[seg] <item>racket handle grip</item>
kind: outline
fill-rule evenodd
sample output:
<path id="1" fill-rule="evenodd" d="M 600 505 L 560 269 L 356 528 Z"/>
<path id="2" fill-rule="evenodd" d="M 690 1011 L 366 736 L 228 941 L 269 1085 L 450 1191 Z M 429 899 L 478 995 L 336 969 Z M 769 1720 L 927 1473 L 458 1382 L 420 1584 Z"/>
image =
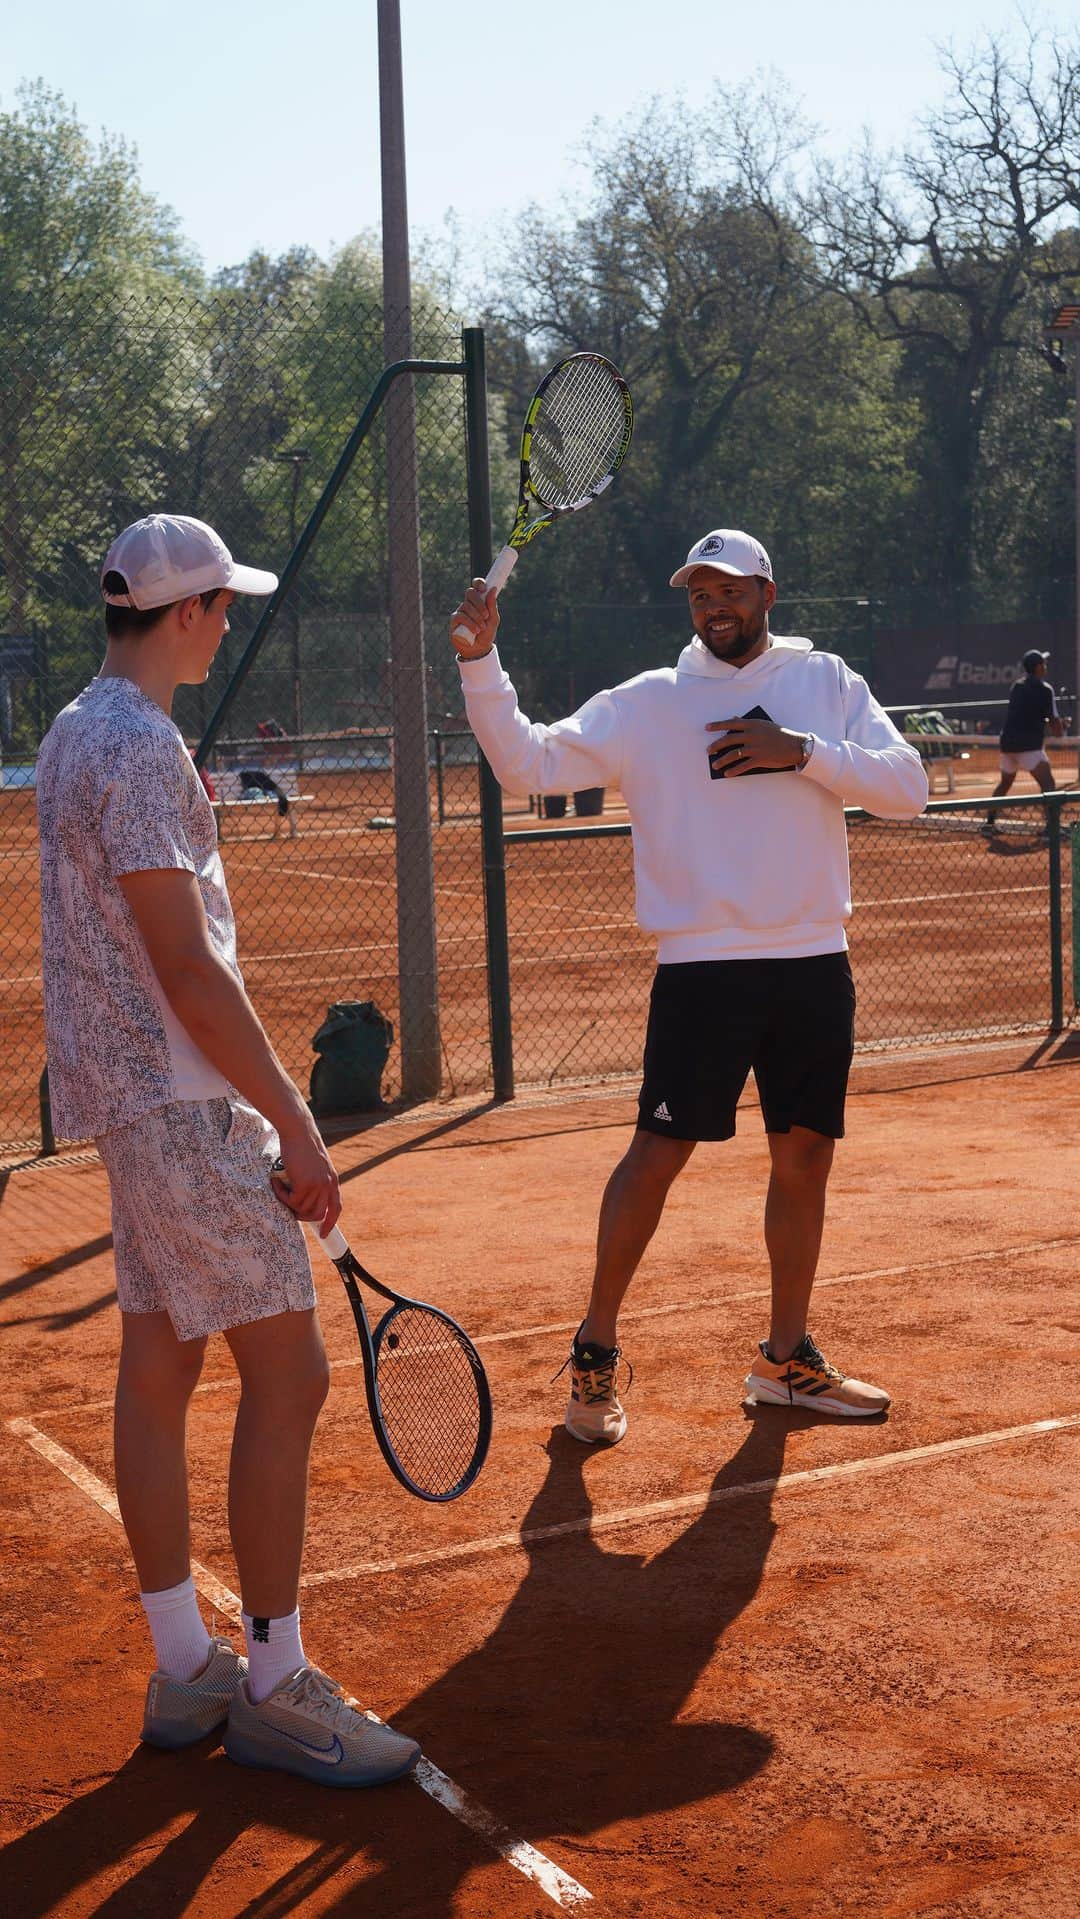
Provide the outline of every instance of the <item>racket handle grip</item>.
<path id="1" fill-rule="evenodd" d="M 325 1236 L 320 1233 L 316 1235 L 322 1248 L 330 1259 L 336 1261 L 347 1255 L 349 1248 L 348 1241 L 336 1225 Z"/>
<path id="2" fill-rule="evenodd" d="M 497 556 L 486 577 L 485 588 L 489 592 L 493 587 L 497 593 L 501 591 L 516 564 L 518 556 L 517 550 L 506 544 Z M 474 638 L 472 631 L 466 626 L 462 625 L 454 629 L 453 637 L 468 642 Z"/>
<path id="3" fill-rule="evenodd" d="M 496 593 L 500 592 L 507 581 L 517 561 L 518 553 L 514 547 L 507 545 L 501 549 L 487 575 L 485 585 L 488 590 L 494 588 Z"/>

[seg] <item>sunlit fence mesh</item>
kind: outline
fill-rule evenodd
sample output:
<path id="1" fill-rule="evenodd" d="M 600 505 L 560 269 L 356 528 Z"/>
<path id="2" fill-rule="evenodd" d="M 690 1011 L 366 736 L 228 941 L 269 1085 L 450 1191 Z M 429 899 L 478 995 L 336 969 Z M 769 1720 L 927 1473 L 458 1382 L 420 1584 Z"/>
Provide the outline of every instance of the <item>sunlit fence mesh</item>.
<path id="1" fill-rule="evenodd" d="M 1046 1030 L 1055 1016 L 1072 1013 L 1070 823 L 1080 818 L 1080 798 L 1061 797 L 1051 804 L 1056 825 L 1048 838 L 1043 803 L 1029 800 L 998 810 L 999 830 L 986 834 L 986 805 L 934 801 L 924 819 L 890 824 L 852 813 L 848 821 L 854 918 L 849 937 L 858 996 L 857 1043 L 867 1049 L 926 1039 L 956 1039 Z M 636 1073 L 640 1067 L 655 949 L 635 925 L 632 850 L 627 828 L 609 826 L 602 831 L 542 829 L 512 832 L 506 840 L 516 1074 L 522 1080 L 545 1083 Z"/>

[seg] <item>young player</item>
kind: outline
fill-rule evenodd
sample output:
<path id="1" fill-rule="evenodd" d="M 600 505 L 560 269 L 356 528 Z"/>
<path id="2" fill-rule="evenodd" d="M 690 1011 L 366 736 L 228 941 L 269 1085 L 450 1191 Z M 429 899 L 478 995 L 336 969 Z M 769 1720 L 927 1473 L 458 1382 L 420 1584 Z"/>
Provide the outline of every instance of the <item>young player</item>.
<path id="1" fill-rule="evenodd" d="M 1048 654 L 1032 647 L 1022 658 L 1023 674 L 1012 686 L 1005 722 L 1000 737 L 1000 776 L 991 798 L 998 799 L 1010 791 L 1018 771 L 1028 771 L 1043 793 L 1055 791 L 1055 781 L 1044 744 L 1047 728 L 1054 737 L 1064 737 L 1064 723 L 1058 714 L 1054 690 L 1046 680 Z M 984 832 L 996 832 L 1000 824 L 996 808 L 988 813 Z"/>
<path id="2" fill-rule="evenodd" d="M 854 995 L 844 929 L 851 907 L 843 804 L 856 804 L 881 817 L 903 819 L 921 813 L 929 793 L 924 768 L 861 681 L 837 656 L 814 652 L 808 640 L 773 637 L 768 624 L 776 593 L 766 549 L 744 532 L 717 529 L 696 542 L 669 584 L 686 587 L 694 636 L 674 667 L 648 672 L 590 700 L 574 716 L 547 727 L 526 720 L 494 648 L 499 619 L 494 596 L 475 580 L 450 625 L 469 628 L 474 639 L 456 640 L 470 724 L 502 784 L 513 792 L 551 792 L 603 784 L 621 788 L 631 814 L 639 920 L 659 941 L 659 963 L 651 1000 L 637 1132 L 603 1195 L 592 1296 L 572 1349 L 567 1429 L 582 1441 L 618 1442 L 627 1428 L 618 1393 L 617 1315 L 631 1279 L 661 1217 L 667 1193 L 699 1141 L 733 1136 L 737 1100 L 753 1067 L 772 1156 L 764 1225 L 772 1276 L 772 1321 L 745 1382 L 750 1395 L 845 1416 L 879 1414 L 890 1402 L 884 1390 L 844 1376 L 825 1359 L 806 1329 L 835 1140 L 843 1134 L 844 1101 L 853 1045 Z"/>
<path id="3" fill-rule="evenodd" d="M 233 1759 L 343 1786 L 373 1784 L 406 1772 L 419 1757 L 416 1743 L 365 1717 L 303 1656 L 297 1602 L 311 1438 L 329 1381 L 301 1219 L 329 1230 L 341 1211 L 337 1179 L 305 1102 L 280 1065 L 244 991 L 211 805 L 170 713 L 176 686 L 205 681 L 238 593 L 271 594 L 276 576 L 236 564 L 212 528 L 190 517 L 156 514 L 130 525 L 113 544 L 102 571 L 107 647 L 100 673 L 52 723 L 38 760 L 44 982 L 51 1102 L 58 1134 L 94 1138 L 109 1176 L 122 1337 L 115 1411 L 116 1487 L 158 1663 L 148 1685 L 142 1739 L 175 1750 L 226 1724 L 225 1749 Z M 210 1333 L 227 1340 L 242 1382 L 230 1463 L 229 1518 L 241 1589 L 247 1660 L 206 1631 L 190 1574 L 185 1418 Z M 280 1149 L 288 1191 L 275 1196 L 269 1174 Z"/>

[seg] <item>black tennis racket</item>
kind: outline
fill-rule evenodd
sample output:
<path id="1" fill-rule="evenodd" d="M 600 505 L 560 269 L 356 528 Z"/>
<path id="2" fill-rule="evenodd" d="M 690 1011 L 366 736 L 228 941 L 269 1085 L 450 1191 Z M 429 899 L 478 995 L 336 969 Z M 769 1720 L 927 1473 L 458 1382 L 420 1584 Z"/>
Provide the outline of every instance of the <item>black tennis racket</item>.
<path id="1" fill-rule="evenodd" d="M 480 1356 L 464 1331 L 448 1314 L 433 1306 L 396 1293 L 376 1280 L 357 1260 L 340 1230 L 336 1227 L 318 1241 L 337 1268 L 349 1297 L 360 1341 L 368 1406 L 376 1439 L 389 1469 L 408 1491 L 427 1501 L 445 1503 L 465 1494 L 483 1467 L 491 1438 L 492 1408 L 489 1385 Z M 358 1281 L 391 1303 L 372 1333 Z"/>
<path id="2" fill-rule="evenodd" d="M 519 552 L 543 529 L 563 515 L 579 511 L 605 490 L 625 458 L 632 437 L 633 407 L 628 385 L 613 364 L 598 353 L 580 352 L 557 363 L 542 380 L 526 413 L 521 443 L 519 501 L 511 535 L 487 574 L 485 585 L 500 592 L 515 564 Z M 471 631 L 461 626 L 454 636 L 471 640 Z"/>

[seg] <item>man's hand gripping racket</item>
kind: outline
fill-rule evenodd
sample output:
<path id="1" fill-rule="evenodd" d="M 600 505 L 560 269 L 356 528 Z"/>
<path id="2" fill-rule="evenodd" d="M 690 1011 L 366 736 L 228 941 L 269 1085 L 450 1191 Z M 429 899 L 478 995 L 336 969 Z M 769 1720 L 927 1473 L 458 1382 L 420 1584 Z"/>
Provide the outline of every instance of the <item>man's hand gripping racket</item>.
<path id="1" fill-rule="evenodd" d="M 581 510 L 606 489 L 624 459 L 632 437 L 633 407 L 627 384 L 612 363 L 597 353 L 577 353 L 558 363 L 542 380 L 527 411 L 522 434 L 518 509 L 508 542 L 498 554 L 482 587 L 476 582 L 459 613 L 467 613 L 481 625 L 480 607 L 492 592 L 497 595 L 513 570 L 519 552 L 543 529 L 563 515 Z M 487 650 L 494 638 L 461 621 L 453 626 L 452 636 L 466 657 Z"/>

